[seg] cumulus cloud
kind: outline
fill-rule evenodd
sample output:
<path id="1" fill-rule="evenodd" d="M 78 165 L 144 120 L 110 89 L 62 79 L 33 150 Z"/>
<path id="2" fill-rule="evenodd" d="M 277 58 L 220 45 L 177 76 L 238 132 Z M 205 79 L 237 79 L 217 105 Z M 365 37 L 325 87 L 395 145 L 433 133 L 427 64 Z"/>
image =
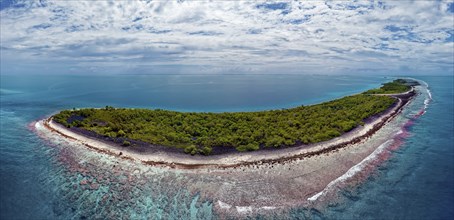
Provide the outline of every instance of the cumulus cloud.
<path id="1" fill-rule="evenodd" d="M 365 69 L 380 72 L 406 73 L 427 71 L 434 72 L 453 71 L 454 11 L 452 1 L 295 1 L 288 2 L 224 1 L 112 1 L 45 1 L 10 1 L 1 8 L 1 42 L 3 73 L 10 67 L 26 62 L 31 66 L 42 64 L 58 64 L 71 70 L 92 70 L 101 71 L 116 70 L 120 72 L 155 72 L 161 70 L 210 73 L 223 72 L 298 73 L 360 73 Z"/>

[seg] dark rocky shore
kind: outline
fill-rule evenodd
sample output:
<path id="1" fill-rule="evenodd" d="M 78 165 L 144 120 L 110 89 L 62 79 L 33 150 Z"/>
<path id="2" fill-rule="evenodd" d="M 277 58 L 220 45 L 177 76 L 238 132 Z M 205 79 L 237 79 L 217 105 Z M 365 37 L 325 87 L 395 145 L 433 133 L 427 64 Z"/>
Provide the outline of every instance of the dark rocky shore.
<path id="1" fill-rule="evenodd" d="M 415 94 L 413 89 L 409 92 L 401 94 L 389 95 L 399 100 L 387 110 L 379 114 L 366 119 L 364 122 L 369 123 L 385 115 L 389 115 L 381 119 L 381 121 L 374 125 L 372 129 L 365 134 L 354 138 L 348 141 L 336 144 L 328 148 L 316 151 L 311 151 L 307 153 L 293 155 L 276 159 L 265 159 L 261 160 L 244 162 L 230 165 L 212 164 L 203 163 L 199 164 L 190 164 L 174 162 L 152 161 L 143 161 L 143 163 L 150 165 L 166 166 L 173 168 L 186 169 L 209 168 L 233 168 L 241 166 L 253 166 L 263 164 L 268 164 L 285 163 L 293 160 L 297 160 L 322 154 L 324 154 L 361 142 L 375 133 L 390 120 L 402 111 L 402 108 L 412 99 Z M 65 128 L 77 134 L 105 143 L 112 146 L 122 151 L 143 154 L 165 153 L 173 156 L 177 158 L 189 158 L 203 161 L 208 158 L 219 158 L 229 156 L 242 155 L 246 153 L 251 155 L 263 153 L 267 154 L 278 151 L 296 149 L 309 148 L 314 145 L 305 145 L 297 144 L 293 146 L 289 146 L 278 148 L 267 148 L 252 152 L 239 152 L 232 148 L 222 149 L 216 147 L 213 151 L 213 155 L 207 156 L 203 156 L 199 155 L 193 156 L 184 153 L 182 149 L 157 145 L 153 145 L 145 142 L 130 139 L 105 137 L 94 132 L 75 127 Z M 120 153 L 119 155 L 85 144 L 88 147 L 97 151 L 121 157 L 125 159 L 132 159 Z M 126 147 L 121 144 L 126 140 L 130 141 L 132 146 Z M 351 131 L 344 134 L 342 136 L 356 132 L 361 127 L 357 127 Z M 49 129 L 58 133 L 63 134 L 47 125 L 48 121 L 44 125 Z M 73 139 L 75 138 L 64 135 L 65 137 Z M 47 120 L 53 120 L 51 118 Z"/>

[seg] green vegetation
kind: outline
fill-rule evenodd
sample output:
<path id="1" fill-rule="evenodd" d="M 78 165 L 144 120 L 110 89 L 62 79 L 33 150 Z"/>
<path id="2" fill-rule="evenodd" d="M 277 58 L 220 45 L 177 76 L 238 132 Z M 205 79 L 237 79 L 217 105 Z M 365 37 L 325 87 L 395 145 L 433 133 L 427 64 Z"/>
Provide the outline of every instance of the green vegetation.
<path id="1" fill-rule="evenodd" d="M 311 106 L 302 106 L 290 109 L 253 112 L 213 113 L 187 113 L 164 110 L 134 109 L 124 109 L 109 107 L 98 109 L 64 110 L 54 116 L 54 120 L 68 127 L 76 126 L 109 137 L 127 139 L 123 142 L 123 146 L 130 146 L 132 140 L 139 140 L 153 144 L 180 148 L 190 155 L 199 154 L 208 155 L 212 153 L 213 147 L 235 148 L 239 151 L 254 151 L 260 148 L 290 146 L 301 143 L 308 144 L 329 140 L 342 134 L 362 124 L 364 119 L 384 111 L 397 100 L 390 97 L 359 94 Z"/>
<path id="2" fill-rule="evenodd" d="M 410 90 L 412 88 L 411 87 L 407 81 L 402 79 L 398 79 L 391 82 L 385 83 L 384 82 L 383 86 L 377 89 L 372 89 L 365 92 L 362 94 L 390 94 L 403 93 Z"/>
<path id="3" fill-rule="evenodd" d="M 131 145 L 130 141 L 124 140 L 122 144 L 124 146 L 130 146 Z"/>

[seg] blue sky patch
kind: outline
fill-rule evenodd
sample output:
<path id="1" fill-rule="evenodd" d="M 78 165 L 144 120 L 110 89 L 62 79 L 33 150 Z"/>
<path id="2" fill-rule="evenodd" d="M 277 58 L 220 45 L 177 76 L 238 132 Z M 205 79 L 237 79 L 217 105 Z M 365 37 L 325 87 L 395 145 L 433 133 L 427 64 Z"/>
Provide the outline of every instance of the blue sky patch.
<path id="1" fill-rule="evenodd" d="M 49 24 L 38 24 L 40 25 L 35 25 L 31 27 L 32 29 L 43 30 L 51 27 L 53 25 Z"/>
<path id="2" fill-rule="evenodd" d="M 289 23 L 294 24 L 301 24 L 306 22 L 310 20 L 311 16 L 312 15 L 304 15 L 304 17 L 299 19 L 293 19 L 289 21 Z"/>
<path id="3" fill-rule="evenodd" d="M 448 3 L 448 10 L 447 8 L 448 12 L 453 13 L 454 13 L 454 2 L 450 2 L 452 3 Z"/>
<path id="4" fill-rule="evenodd" d="M 260 9 L 264 9 L 273 11 L 278 10 L 280 10 L 282 15 L 283 13 L 284 15 L 290 13 L 291 11 L 287 3 L 283 2 L 279 2 L 277 3 L 266 3 L 257 5 L 256 7 Z"/>
<path id="5" fill-rule="evenodd" d="M 405 27 L 401 27 L 394 25 L 388 25 L 387 27 L 386 25 L 384 29 L 392 32 L 397 32 L 402 31 L 407 32 L 411 30 L 411 28 Z"/>
<path id="6" fill-rule="evenodd" d="M 280 2 L 278 3 L 266 3 L 257 5 L 257 8 L 263 8 L 271 10 L 283 10 L 287 8 L 288 6 L 288 4 L 284 2 Z"/>
<path id="7" fill-rule="evenodd" d="M 21 4 L 17 4 L 16 1 L 17 0 L 0 0 L 0 10 L 1 10 L 11 7 L 21 7 Z"/>

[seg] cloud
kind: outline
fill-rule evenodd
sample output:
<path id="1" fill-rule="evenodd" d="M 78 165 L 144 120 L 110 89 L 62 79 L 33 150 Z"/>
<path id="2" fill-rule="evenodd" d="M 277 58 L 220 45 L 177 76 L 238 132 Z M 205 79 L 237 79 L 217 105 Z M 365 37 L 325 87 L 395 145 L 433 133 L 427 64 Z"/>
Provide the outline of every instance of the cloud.
<path id="1" fill-rule="evenodd" d="M 453 71 L 453 28 L 454 22 L 452 1 L 305 1 L 280 2 L 230 1 L 115 1 L 18 1 L 9 1 L 0 8 L 1 28 L 2 72 L 9 71 L 10 67 L 26 62 L 32 65 L 60 65 L 64 67 L 94 71 L 128 71 L 154 72 L 158 69 L 213 73 L 222 72 L 299 73 L 343 73 L 347 71 L 358 73 L 366 69 L 387 73 L 402 73 L 432 71 Z"/>

